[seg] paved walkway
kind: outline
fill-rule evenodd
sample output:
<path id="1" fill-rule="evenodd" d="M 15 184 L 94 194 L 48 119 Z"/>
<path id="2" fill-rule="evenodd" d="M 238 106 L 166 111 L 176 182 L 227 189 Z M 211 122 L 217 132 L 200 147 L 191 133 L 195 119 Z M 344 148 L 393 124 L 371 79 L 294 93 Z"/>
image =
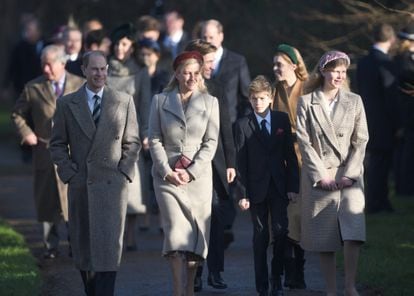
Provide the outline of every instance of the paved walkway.
<path id="1" fill-rule="evenodd" d="M 36 221 L 32 193 L 32 185 L 33 181 L 28 167 L 21 164 L 18 151 L 15 145 L 0 143 L 0 215 L 24 235 L 33 254 L 37 258 L 44 280 L 42 295 L 64 296 L 83 295 L 81 279 L 71 260 L 67 255 L 68 247 L 66 242 L 62 244 L 59 257 L 51 261 L 42 259 L 41 227 Z M 149 231 L 137 233 L 139 244 L 138 251 L 124 253 L 122 264 L 117 278 L 116 291 L 116 296 L 139 296 L 150 295 L 154 296 L 171 295 L 171 284 L 170 271 L 166 261 L 160 255 L 162 244 L 162 236 L 158 230 L 156 217 L 153 217 L 153 226 Z M 235 241 L 226 252 L 226 259 L 224 277 L 229 287 L 225 290 L 214 290 L 206 284 L 206 274 L 203 275 L 204 287 L 203 291 L 195 295 L 202 296 L 213 295 L 246 296 L 255 295 L 251 238 L 251 227 L 248 213 L 239 213 L 234 227 L 235 235 Z M 317 257 L 313 254 L 307 253 L 306 258 L 305 278 L 308 285 L 308 290 L 302 291 L 297 290 L 286 291 L 286 295 L 292 296 L 299 295 L 322 295 L 323 286 L 319 269 Z M 64 228 L 61 232 L 64 236 Z"/>

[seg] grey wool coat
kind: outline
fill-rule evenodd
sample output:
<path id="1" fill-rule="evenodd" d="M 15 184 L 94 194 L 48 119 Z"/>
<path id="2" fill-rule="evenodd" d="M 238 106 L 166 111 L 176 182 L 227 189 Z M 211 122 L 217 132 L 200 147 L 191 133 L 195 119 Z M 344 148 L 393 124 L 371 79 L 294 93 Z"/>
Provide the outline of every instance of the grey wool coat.
<path id="1" fill-rule="evenodd" d="M 53 91 L 51 83 L 43 75 L 26 84 L 13 109 L 11 117 L 21 141 L 29 134 L 34 133 L 38 138 L 38 144 L 32 147 L 33 157 L 34 179 L 34 194 L 37 217 L 38 221 L 58 222 L 62 217 L 66 222 L 68 218 L 67 199 L 67 187 L 58 177 L 48 149 L 52 128 L 52 119 L 56 109 L 56 96 Z M 81 77 L 66 73 L 64 88 L 64 95 L 68 94 L 77 90 L 85 82 Z"/>
<path id="2" fill-rule="evenodd" d="M 123 62 L 113 58 L 109 62 L 108 76 L 107 85 L 113 89 L 127 93 L 133 97 L 136 109 L 137 119 L 140 129 L 140 138 L 142 140 L 148 136 L 148 121 L 150 108 L 151 92 L 151 83 L 147 68 L 138 66 L 132 57 Z M 135 170 L 135 176 L 132 182 L 128 185 L 129 189 L 127 212 L 129 214 L 146 213 L 146 206 L 149 194 L 150 180 L 150 166 L 149 162 L 143 155 L 142 149 Z"/>
<path id="3" fill-rule="evenodd" d="M 212 195 L 212 167 L 211 163 L 216 151 L 219 132 L 219 109 L 217 99 L 208 94 L 195 91 L 192 95 L 185 114 L 183 110 L 177 89 L 155 95 L 152 101 L 149 128 L 150 149 L 153 161 L 153 179 L 156 198 L 160 208 L 164 233 L 163 256 L 172 251 L 189 251 L 206 259 L 208 250 Z M 172 172 L 175 163 L 182 153 L 193 160 L 193 164 L 186 170 L 194 180 L 189 183 L 178 187 L 170 183 L 165 179 L 168 174 Z"/>
<path id="4" fill-rule="evenodd" d="M 69 230 L 74 262 L 79 270 L 96 271 L 115 271 L 119 267 L 122 251 L 122 243 L 128 194 L 127 185 L 134 177 L 134 167 L 140 147 L 134 102 L 131 96 L 105 87 L 103 92 L 99 125 L 95 127 L 87 102 L 87 97 L 85 87 L 81 87 L 77 92 L 64 97 L 58 101 L 57 109 L 54 119 L 50 149 L 53 160 L 57 166 L 57 170 L 63 182 L 68 183 L 69 217 Z"/>
<path id="5" fill-rule="evenodd" d="M 335 251 L 339 249 L 343 240 L 365 241 L 366 236 L 365 229 L 364 202 L 363 163 L 368 137 L 367 123 L 361 97 L 353 93 L 341 89 L 334 109 L 330 115 L 322 93 L 320 89 L 299 98 L 297 110 L 297 135 L 302 158 L 301 190 L 302 202 L 302 230 L 301 245 L 305 250 L 322 252 L 327 251 Z M 332 191 L 326 191 L 317 186 L 317 182 L 324 178 L 332 178 L 338 181 L 343 175 L 355 181 L 351 187 L 340 190 Z"/>

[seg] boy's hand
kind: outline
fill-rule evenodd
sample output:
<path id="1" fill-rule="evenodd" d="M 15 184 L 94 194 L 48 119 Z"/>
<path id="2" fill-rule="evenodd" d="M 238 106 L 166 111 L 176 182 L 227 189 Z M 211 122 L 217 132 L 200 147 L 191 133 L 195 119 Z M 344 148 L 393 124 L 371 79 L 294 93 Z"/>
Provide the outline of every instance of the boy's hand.
<path id="1" fill-rule="evenodd" d="M 330 191 L 333 191 L 338 189 L 336 182 L 332 179 L 327 178 L 319 181 L 318 184 L 322 189 Z"/>
<path id="2" fill-rule="evenodd" d="M 295 203 L 296 203 L 299 196 L 299 194 L 294 192 L 288 192 L 287 195 L 290 202 Z"/>
<path id="3" fill-rule="evenodd" d="M 228 183 L 232 183 L 234 180 L 236 176 L 236 170 L 233 168 L 228 168 L 226 169 L 227 181 Z"/>
<path id="4" fill-rule="evenodd" d="M 248 210 L 250 206 L 250 202 L 249 199 L 245 198 L 243 198 L 239 200 L 238 204 L 241 210 L 243 211 Z"/>

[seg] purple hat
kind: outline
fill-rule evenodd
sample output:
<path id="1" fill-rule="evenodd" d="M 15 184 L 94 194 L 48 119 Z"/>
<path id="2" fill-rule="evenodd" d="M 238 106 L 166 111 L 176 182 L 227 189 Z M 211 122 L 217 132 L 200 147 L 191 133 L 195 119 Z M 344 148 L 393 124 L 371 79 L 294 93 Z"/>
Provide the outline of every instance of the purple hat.
<path id="1" fill-rule="evenodd" d="M 347 66 L 351 65 L 350 64 L 350 59 L 347 54 L 343 53 L 345 52 L 335 51 L 328 51 L 330 52 L 326 52 L 320 59 L 318 64 L 320 70 L 323 70 L 326 65 L 331 62 L 338 59 L 345 59 L 347 62 Z"/>

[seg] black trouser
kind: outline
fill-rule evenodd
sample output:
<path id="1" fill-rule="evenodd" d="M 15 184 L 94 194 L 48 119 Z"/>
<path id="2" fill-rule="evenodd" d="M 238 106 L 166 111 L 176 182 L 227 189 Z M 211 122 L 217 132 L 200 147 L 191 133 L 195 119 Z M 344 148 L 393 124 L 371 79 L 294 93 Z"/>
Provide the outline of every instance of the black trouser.
<path id="1" fill-rule="evenodd" d="M 375 212 L 383 210 L 389 210 L 392 208 L 388 197 L 389 193 L 388 185 L 390 172 L 392 165 L 393 155 L 392 150 L 371 150 L 367 153 L 366 164 L 366 208 L 367 212 Z"/>
<path id="2" fill-rule="evenodd" d="M 86 271 L 80 270 L 81 275 L 83 282 L 86 295 L 91 296 L 113 296 L 114 294 L 115 283 L 116 275 L 116 271 L 98 272 Z"/>
<path id="3" fill-rule="evenodd" d="M 267 196 L 263 202 L 259 203 L 251 203 L 250 208 L 254 231 L 253 238 L 254 261 L 256 290 L 259 292 L 267 291 L 269 287 L 269 281 L 267 261 L 267 249 L 269 245 L 269 215 L 271 220 L 270 223 L 273 242 L 273 257 L 271 263 L 271 272 L 272 278 L 280 277 L 283 272 L 283 267 L 284 249 L 286 240 L 288 223 L 287 214 L 288 199 L 279 195 L 273 181 L 270 181 L 269 188 Z"/>
<path id="4" fill-rule="evenodd" d="M 210 238 L 208 251 L 207 262 L 208 270 L 211 272 L 220 272 L 224 271 L 224 232 L 225 224 L 226 208 L 222 206 L 225 200 L 221 199 L 218 195 L 214 189 L 213 195 L 212 210 L 211 217 Z"/>

